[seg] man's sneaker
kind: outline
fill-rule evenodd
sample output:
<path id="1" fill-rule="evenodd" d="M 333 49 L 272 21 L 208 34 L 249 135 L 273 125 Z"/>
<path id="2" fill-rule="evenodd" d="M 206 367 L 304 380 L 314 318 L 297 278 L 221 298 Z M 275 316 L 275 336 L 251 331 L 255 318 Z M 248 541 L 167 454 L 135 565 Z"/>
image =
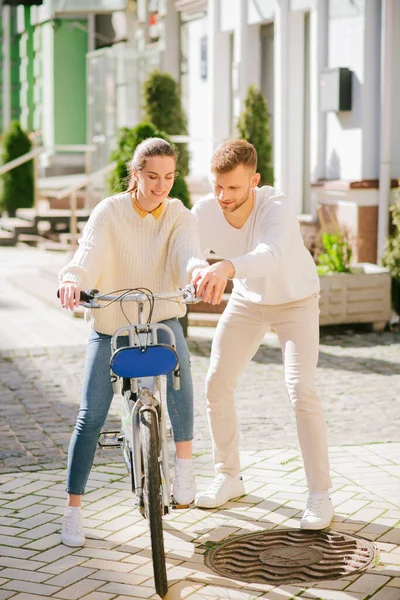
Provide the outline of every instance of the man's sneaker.
<path id="1" fill-rule="evenodd" d="M 217 475 L 212 484 L 207 491 L 197 495 L 196 500 L 196 506 L 203 508 L 215 508 L 223 505 L 230 500 L 236 498 L 245 494 L 244 484 L 242 478 L 235 478 L 222 472 L 221 474 Z"/>
<path id="2" fill-rule="evenodd" d="M 195 478 L 193 460 L 189 459 L 180 459 L 176 457 L 174 464 L 173 496 L 176 505 L 187 506 L 194 502 L 196 491 Z"/>
<path id="3" fill-rule="evenodd" d="M 310 493 L 308 499 L 306 509 L 300 522 L 300 528 L 306 530 L 320 530 L 329 527 L 334 516 L 334 511 L 331 499 L 326 494 Z"/>
<path id="4" fill-rule="evenodd" d="M 62 525 L 61 540 L 64 545 L 72 547 L 79 547 L 84 545 L 86 540 L 84 535 L 82 521 L 81 507 L 66 507 L 63 518 Z"/>

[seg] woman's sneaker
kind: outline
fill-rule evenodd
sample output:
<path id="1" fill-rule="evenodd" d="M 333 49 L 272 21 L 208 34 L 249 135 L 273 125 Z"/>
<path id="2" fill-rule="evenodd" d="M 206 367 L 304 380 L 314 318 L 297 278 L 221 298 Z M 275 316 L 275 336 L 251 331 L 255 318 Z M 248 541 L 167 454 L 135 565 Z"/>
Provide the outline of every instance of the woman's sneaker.
<path id="1" fill-rule="evenodd" d="M 329 527 L 334 516 L 334 511 L 331 499 L 328 494 L 320 494 L 311 492 L 308 497 L 306 509 L 300 522 L 300 528 L 304 530 L 320 530 Z"/>
<path id="2" fill-rule="evenodd" d="M 86 540 L 83 530 L 82 519 L 82 514 L 81 507 L 66 507 L 63 518 L 62 525 L 61 540 L 64 545 L 72 547 L 79 547 L 84 545 Z"/>
<path id="3" fill-rule="evenodd" d="M 185 506 L 192 504 L 195 498 L 196 490 L 194 469 L 193 460 L 191 459 L 180 459 L 176 457 L 174 464 L 173 497 L 176 505 Z"/>
<path id="4" fill-rule="evenodd" d="M 244 484 L 242 478 L 236 478 L 224 473 L 220 473 L 214 480 L 212 484 L 207 491 L 197 495 L 196 500 L 196 506 L 203 508 L 215 508 L 223 505 L 230 500 L 236 498 L 245 494 Z"/>

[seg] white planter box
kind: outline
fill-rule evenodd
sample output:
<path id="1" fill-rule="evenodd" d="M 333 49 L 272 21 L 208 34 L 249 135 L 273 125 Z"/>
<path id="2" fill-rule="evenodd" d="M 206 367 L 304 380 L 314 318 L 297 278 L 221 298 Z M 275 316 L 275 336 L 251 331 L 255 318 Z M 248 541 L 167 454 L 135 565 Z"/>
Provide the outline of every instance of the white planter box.
<path id="1" fill-rule="evenodd" d="M 354 323 L 372 323 L 374 332 L 383 330 L 391 315 L 391 276 L 388 270 L 377 265 L 366 263 L 361 263 L 355 266 L 363 271 L 359 273 L 338 273 L 320 276 L 321 293 L 320 306 L 320 325 Z"/>

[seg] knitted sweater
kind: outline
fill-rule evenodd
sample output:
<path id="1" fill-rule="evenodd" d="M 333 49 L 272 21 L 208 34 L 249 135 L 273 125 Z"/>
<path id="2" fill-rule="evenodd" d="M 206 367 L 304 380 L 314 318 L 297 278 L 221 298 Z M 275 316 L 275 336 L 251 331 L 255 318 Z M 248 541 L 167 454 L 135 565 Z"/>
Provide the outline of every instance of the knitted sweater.
<path id="1" fill-rule="evenodd" d="M 59 275 L 60 283 L 67 281 L 75 282 L 84 290 L 92 288 L 98 289 L 102 293 L 109 293 L 126 288 L 145 287 L 155 293 L 174 291 L 188 283 L 193 268 L 209 266 L 202 258 L 196 222 L 193 216 L 178 199 L 166 199 L 161 216 L 157 220 L 150 214 L 143 218 L 134 210 L 129 192 L 103 199 L 94 209 L 84 229 L 82 237 L 79 241 L 79 247 L 70 263 L 63 268 Z M 113 334 L 118 327 L 128 324 L 118 301 L 104 308 L 91 310 L 90 318 L 93 328 L 100 333 Z M 155 304 L 151 322 L 157 322 L 175 317 L 182 317 L 186 311 L 185 305 L 170 301 L 158 300 Z M 131 323 L 137 323 L 137 304 L 133 302 L 125 302 L 122 307 Z M 148 303 L 145 303 L 145 319 L 148 314 Z"/>

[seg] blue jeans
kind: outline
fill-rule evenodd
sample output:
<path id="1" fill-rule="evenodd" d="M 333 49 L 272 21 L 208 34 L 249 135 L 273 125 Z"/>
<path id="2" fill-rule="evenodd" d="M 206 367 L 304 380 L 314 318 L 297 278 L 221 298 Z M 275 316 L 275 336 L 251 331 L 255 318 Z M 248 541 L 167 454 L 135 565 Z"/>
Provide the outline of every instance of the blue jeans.
<path id="1" fill-rule="evenodd" d="M 86 485 L 94 459 L 99 434 L 108 414 L 113 396 L 113 390 L 110 376 L 111 336 L 92 331 L 89 339 L 87 351 L 81 403 L 74 431 L 71 440 L 68 453 L 67 484 L 66 488 L 68 493 L 80 495 L 84 493 Z M 176 338 L 176 350 L 178 355 L 180 367 L 180 390 L 174 390 L 173 385 L 172 374 L 167 375 L 167 405 L 175 442 L 189 441 L 193 439 L 193 387 L 190 366 L 190 356 L 180 323 L 176 318 L 162 321 L 173 330 Z M 159 343 L 168 343 L 166 333 L 160 330 L 158 334 Z M 128 336 L 120 336 L 118 346 L 128 346 Z"/>

